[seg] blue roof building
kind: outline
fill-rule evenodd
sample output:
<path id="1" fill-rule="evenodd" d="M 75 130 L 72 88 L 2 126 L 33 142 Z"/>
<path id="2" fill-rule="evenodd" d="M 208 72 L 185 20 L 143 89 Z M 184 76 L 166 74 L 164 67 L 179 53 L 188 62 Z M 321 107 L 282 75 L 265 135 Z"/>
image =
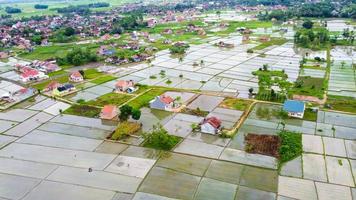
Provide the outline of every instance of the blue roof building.
<path id="1" fill-rule="evenodd" d="M 303 118 L 305 109 L 305 103 L 303 101 L 291 100 L 287 100 L 284 102 L 283 109 L 284 111 L 288 112 L 288 114 L 290 117 Z"/>

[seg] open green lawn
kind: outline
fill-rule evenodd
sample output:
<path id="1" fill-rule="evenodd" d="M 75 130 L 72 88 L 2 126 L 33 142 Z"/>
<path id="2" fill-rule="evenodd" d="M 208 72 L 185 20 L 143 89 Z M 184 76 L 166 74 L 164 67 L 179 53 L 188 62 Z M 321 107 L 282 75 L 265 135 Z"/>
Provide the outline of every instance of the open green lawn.
<path id="1" fill-rule="evenodd" d="M 244 111 L 245 110 L 251 105 L 252 101 L 241 99 L 230 98 L 226 98 L 220 105 L 221 107 L 233 109 L 238 110 Z"/>
<path id="2" fill-rule="evenodd" d="M 243 27 L 251 29 L 262 28 L 267 28 L 272 27 L 273 23 L 269 21 L 259 21 L 255 20 L 257 21 L 236 22 L 238 21 L 228 22 L 230 26 L 227 29 L 222 31 L 216 32 L 217 35 L 225 34 L 229 34 L 237 31 L 235 30 L 240 27 Z"/>
<path id="3" fill-rule="evenodd" d="M 42 60 L 53 59 L 57 57 L 64 57 L 68 52 L 69 51 L 78 46 L 79 45 L 73 44 L 64 44 L 60 45 L 42 46 L 37 46 L 32 52 L 28 52 L 20 53 L 18 56 L 21 58 L 32 60 Z M 100 47 L 100 44 L 83 44 L 79 46 L 81 47 L 85 47 L 89 49 L 95 50 L 96 48 Z"/>
<path id="4" fill-rule="evenodd" d="M 317 112 L 315 112 L 311 109 L 310 108 L 306 108 L 305 110 L 303 119 L 309 121 L 311 121 L 316 122 L 317 118 Z"/>
<path id="5" fill-rule="evenodd" d="M 102 109 L 91 106 L 85 105 L 80 105 L 74 104 L 66 110 L 63 112 L 66 114 L 82 116 L 87 117 L 98 117 Z"/>
<path id="6" fill-rule="evenodd" d="M 287 42 L 287 39 L 283 38 L 271 38 L 270 41 L 263 42 L 259 45 L 251 49 L 254 50 L 261 50 L 267 47 L 274 45 L 281 45 Z"/>
<path id="7" fill-rule="evenodd" d="M 297 82 L 300 82 L 300 84 L 295 84 L 295 85 L 291 90 L 290 88 L 289 94 L 297 94 L 301 95 L 314 96 L 319 98 L 322 99 L 324 94 L 325 89 L 324 84 L 325 84 L 325 80 L 322 78 L 316 78 L 308 76 L 304 77 L 298 77 Z"/>
<path id="8" fill-rule="evenodd" d="M 94 100 L 89 101 L 84 104 L 89 105 L 95 106 L 102 107 L 106 105 L 115 105 L 119 106 L 123 104 L 135 96 L 131 95 L 115 93 L 108 93 Z"/>
<path id="9" fill-rule="evenodd" d="M 134 108 L 139 109 L 143 107 L 148 106 L 150 101 L 155 98 L 155 97 L 160 95 L 169 90 L 168 88 L 152 88 L 152 89 L 137 97 L 128 104 Z"/>
<path id="10" fill-rule="evenodd" d="M 108 82 L 112 80 L 115 80 L 116 78 L 116 77 L 109 75 L 104 75 L 102 76 L 101 76 L 97 78 L 90 81 L 91 83 L 98 84 L 96 85 L 102 84 L 106 82 Z"/>
<path id="11" fill-rule="evenodd" d="M 97 69 L 93 68 L 90 69 L 88 69 L 84 70 L 84 79 L 93 79 L 98 77 L 104 74 L 102 72 L 98 72 Z"/>
<path id="12" fill-rule="evenodd" d="M 57 76 L 66 74 L 69 73 L 63 70 L 60 70 L 58 71 L 53 72 L 46 74 L 50 77 Z"/>
<path id="13" fill-rule="evenodd" d="M 43 82 L 36 84 L 32 85 L 32 87 L 40 90 L 46 89 L 45 88 L 50 82 L 55 81 L 56 81 L 63 84 L 63 83 L 67 83 L 69 81 L 68 76 L 64 75 L 65 76 L 61 76 L 54 79 L 47 80 Z"/>
<path id="14" fill-rule="evenodd" d="M 92 0 L 77 0 L 73 1 L 39 1 L 35 2 L 33 1 L 29 2 L 7 3 L 1 3 L 1 7 L 4 8 L 8 6 L 14 7 L 22 9 L 22 12 L 17 14 L 13 14 L 13 18 L 28 17 L 38 15 L 49 15 L 58 14 L 55 9 L 58 8 L 66 7 L 72 5 L 80 5 L 92 3 L 96 3 Z M 103 11 L 111 9 L 113 7 L 121 5 L 125 3 L 133 2 L 135 0 L 100 0 L 100 2 L 105 2 L 110 3 L 110 7 L 100 8 L 94 8 L 90 10 L 97 11 Z M 48 9 L 41 9 L 39 10 L 34 8 L 35 3 L 36 4 L 45 4 L 49 6 Z M 0 13 L 1 14 L 6 14 L 6 13 L 3 8 L 2 10 L 1 8 Z"/>
<path id="15" fill-rule="evenodd" d="M 341 96 L 328 95 L 327 101 L 326 104 L 331 106 L 331 109 L 336 110 L 347 112 L 349 112 L 356 113 L 356 98 Z"/>

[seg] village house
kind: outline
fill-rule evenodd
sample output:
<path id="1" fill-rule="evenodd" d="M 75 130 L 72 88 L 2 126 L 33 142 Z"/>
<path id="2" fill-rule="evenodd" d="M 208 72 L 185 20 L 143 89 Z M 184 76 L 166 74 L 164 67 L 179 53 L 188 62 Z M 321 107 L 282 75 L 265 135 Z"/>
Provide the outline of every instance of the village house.
<path id="1" fill-rule="evenodd" d="M 161 96 L 154 97 L 156 98 L 150 101 L 150 108 L 157 109 L 161 110 L 172 111 L 176 110 L 180 106 L 172 97 L 164 95 L 159 95 Z"/>
<path id="2" fill-rule="evenodd" d="M 60 83 L 56 81 L 53 81 L 49 83 L 44 90 L 44 92 L 49 92 L 54 90 L 63 85 L 61 84 Z"/>
<path id="3" fill-rule="evenodd" d="M 75 91 L 76 91 L 76 89 L 73 84 L 71 84 L 67 83 L 63 85 L 58 87 L 52 91 L 52 95 L 55 96 L 63 96 L 71 93 Z"/>
<path id="4" fill-rule="evenodd" d="M 13 103 L 21 100 L 31 96 L 35 94 L 35 89 L 31 88 L 22 88 L 17 91 L 12 93 L 13 92 L 7 92 L 1 95 L 0 98 L 0 104 L 5 103 Z"/>
<path id="5" fill-rule="evenodd" d="M 283 105 L 283 110 L 287 112 L 288 112 L 288 116 L 302 119 L 304 116 L 305 107 L 305 103 L 303 101 L 291 100 L 286 100 Z"/>
<path id="6" fill-rule="evenodd" d="M 213 135 L 218 134 L 221 130 L 221 120 L 216 117 L 210 117 L 203 119 L 203 120 L 200 124 L 201 131 L 202 133 L 213 134 Z"/>
<path id="7" fill-rule="evenodd" d="M 38 71 L 38 70 L 27 67 L 23 67 L 19 70 L 20 74 L 20 77 L 22 82 L 27 83 L 31 81 L 36 81 L 45 79 L 50 78 L 42 72 Z"/>
<path id="8" fill-rule="evenodd" d="M 116 52 L 117 51 L 113 48 L 108 46 L 100 46 L 100 47 L 97 52 L 100 56 L 111 56 L 115 54 Z"/>
<path id="9" fill-rule="evenodd" d="M 107 120 L 111 120 L 118 116 L 118 110 L 117 106 L 113 105 L 105 105 L 101 111 L 100 114 L 100 118 L 103 119 Z"/>
<path id="10" fill-rule="evenodd" d="M 32 68 L 36 69 L 47 74 L 52 72 L 61 70 L 61 69 L 56 63 L 56 61 L 42 61 L 36 60 L 32 62 L 31 62 L 28 66 Z"/>
<path id="11" fill-rule="evenodd" d="M 156 26 L 157 22 L 157 20 L 152 18 L 147 21 L 147 26 L 150 28 L 152 28 Z"/>
<path id="12" fill-rule="evenodd" d="M 262 42 L 266 42 L 270 41 L 270 37 L 268 36 L 262 36 L 258 39 Z"/>
<path id="13" fill-rule="evenodd" d="M 121 92 L 132 93 L 138 89 L 135 88 L 135 84 L 133 80 L 120 80 L 115 84 L 115 88 L 117 92 Z"/>
<path id="14" fill-rule="evenodd" d="M 81 82 L 85 79 L 84 78 L 80 72 L 78 71 L 74 71 L 76 72 L 71 73 L 69 77 L 69 80 L 72 82 Z"/>

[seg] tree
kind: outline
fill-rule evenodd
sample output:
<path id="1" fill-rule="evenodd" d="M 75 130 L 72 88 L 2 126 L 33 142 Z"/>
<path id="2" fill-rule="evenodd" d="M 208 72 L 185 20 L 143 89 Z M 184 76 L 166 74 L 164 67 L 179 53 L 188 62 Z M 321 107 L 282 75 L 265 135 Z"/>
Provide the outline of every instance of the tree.
<path id="1" fill-rule="evenodd" d="M 120 107 L 120 113 L 119 117 L 121 121 L 125 121 L 129 118 L 132 113 L 133 108 L 132 107 L 128 105 L 123 105 L 125 106 Z"/>
<path id="2" fill-rule="evenodd" d="M 79 72 L 84 78 L 85 74 L 84 70 L 79 70 Z"/>
<path id="3" fill-rule="evenodd" d="M 6 7 L 5 10 L 6 13 L 11 14 L 20 13 L 23 11 L 21 9 L 12 7 Z"/>
<path id="4" fill-rule="evenodd" d="M 268 64 L 263 64 L 263 71 L 268 71 Z"/>
<path id="5" fill-rule="evenodd" d="M 161 126 L 163 125 L 157 124 L 159 125 L 154 125 L 153 128 L 152 132 L 143 134 L 143 138 L 145 139 L 144 146 L 153 148 L 157 149 L 166 150 L 171 150 L 179 141 L 180 140 L 179 137 L 171 135 L 169 135 L 167 131 Z"/>
<path id="6" fill-rule="evenodd" d="M 218 17 L 219 19 L 221 15 L 221 11 L 217 11 L 216 14 Z"/>
<path id="7" fill-rule="evenodd" d="M 141 116 L 141 111 L 138 109 L 132 109 L 132 118 L 136 120 L 139 120 Z"/>
<path id="8" fill-rule="evenodd" d="M 34 7 L 36 9 L 47 9 L 48 7 L 48 5 L 42 4 L 35 4 Z"/>
<path id="9" fill-rule="evenodd" d="M 302 28 L 311 29 L 313 28 L 313 22 L 311 20 L 308 20 L 304 21 L 302 25 L 304 27 Z"/>
<path id="10" fill-rule="evenodd" d="M 66 27 L 64 30 L 64 35 L 67 36 L 71 36 L 75 34 L 75 29 L 71 27 Z"/>

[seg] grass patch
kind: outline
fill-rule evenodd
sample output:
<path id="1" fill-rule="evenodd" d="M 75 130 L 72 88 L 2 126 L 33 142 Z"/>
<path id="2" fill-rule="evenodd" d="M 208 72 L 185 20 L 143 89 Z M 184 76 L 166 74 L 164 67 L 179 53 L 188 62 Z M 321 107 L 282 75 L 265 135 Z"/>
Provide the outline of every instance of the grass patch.
<path id="1" fill-rule="evenodd" d="M 45 81 L 37 84 L 32 85 L 33 88 L 41 90 L 45 89 L 48 84 L 53 81 L 56 81 L 63 84 L 68 82 L 69 81 L 68 76 L 64 75 L 65 76 L 61 76 L 54 79 L 48 80 Z"/>
<path id="2" fill-rule="evenodd" d="M 102 76 L 101 76 L 97 78 L 90 81 L 90 83 L 93 83 L 98 85 L 101 84 L 111 81 L 111 80 L 115 80 L 117 78 L 110 75 L 104 75 Z"/>
<path id="3" fill-rule="evenodd" d="M 47 74 L 49 77 L 57 76 L 67 74 L 67 72 L 63 70 L 61 70 L 57 71 L 51 72 Z"/>
<path id="4" fill-rule="evenodd" d="M 279 166 L 283 165 L 282 164 L 294 159 L 302 154 L 302 134 L 294 132 L 288 131 L 282 131 L 277 135 L 279 136 L 281 140 L 281 144 L 279 148 Z"/>
<path id="5" fill-rule="evenodd" d="M 254 50 L 261 50 L 270 46 L 275 45 L 281 45 L 287 42 L 288 40 L 284 38 L 271 38 L 270 41 L 268 41 L 264 42 L 257 46 L 251 49 Z"/>
<path id="6" fill-rule="evenodd" d="M 186 107 L 180 112 L 185 113 L 191 115 L 199 116 L 202 117 L 206 117 L 209 113 L 208 111 L 204 111 L 199 108 L 195 109 L 190 109 Z"/>
<path id="7" fill-rule="evenodd" d="M 310 108 L 306 108 L 304 113 L 303 120 L 312 121 L 314 121 L 314 123 L 317 119 L 317 112 L 315 112 Z"/>
<path id="8" fill-rule="evenodd" d="M 172 113 L 167 111 L 155 109 L 151 109 L 151 113 L 160 120 L 162 120 L 171 115 Z"/>
<path id="9" fill-rule="evenodd" d="M 310 96 L 315 96 L 319 98 L 320 99 L 322 99 L 324 94 L 325 89 L 324 84 L 324 78 L 316 78 L 308 76 L 304 76 L 306 77 L 298 77 L 298 78 L 293 88 L 289 90 L 289 94 L 296 94 Z"/>
<path id="10" fill-rule="evenodd" d="M 106 94 L 97 98 L 97 99 L 86 102 L 85 104 L 89 105 L 102 107 L 106 105 L 115 105 L 119 106 L 123 104 L 129 100 L 134 96 L 131 95 L 115 93 L 109 93 L 107 94 Z"/>
<path id="11" fill-rule="evenodd" d="M 73 48 L 78 46 L 77 44 L 67 44 L 63 45 L 59 45 L 43 46 L 38 46 L 31 52 L 24 52 L 18 55 L 21 58 L 32 60 L 42 60 L 53 59 L 57 57 L 64 57 L 67 53 L 73 49 Z M 89 49 L 95 49 L 100 47 L 100 44 L 83 44 L 79 47 L 85 47 Z"/>
<path id="12" fill-rule="evenodd" d="M 160 125 L 156 125 L 158 126 L 154 126 L 152 132 L 143 134 L 143 137 L 145 140 L 143 144 L 144 147 L 152 148 L 160 150 L 168 150 L 166 151 L 173 149 L 174 145 L 175 147 L 177 143 L 178 144 L 181 139 L 182 138 L 173 135 L 169 135 L 167 131 Z"/>
<path id="13" fill-rule="evenodd" d="M 118 140 L 123 139 L 141 130 L 141 125 L 137 123 L 133 122 L 132 122 L 125 121 L 120 123 L 114 132 L 110 137 L 113 140 Z"/>
<path id="14" fill-rule="evenodd" d="M 73 105 L 64 111 L 65 114 L 75 115 L 87 117 L 98 117 L 102 109 L 87 105 L 81 105 L 75 104 Z"/>
<path id="15" fill-rule="evenodd" d="M 97 69 L 91 68 L 93 69 L 90 69 L 84 70 L 84 78 L 87 79 L 94 79 L 104 74 L 102 72 L 98 72 Z"/>
<path id="16" fill-rule="evenodd" d="M 339 96 L 332 95 L 328 95 L 328 98 L 326 104 L 327 104 L 326 107 L 328 107 L 334 110 L 356 113 L 356 98 L 351 97 Z"/>
<path id="17" fill-rule="evenodd" d="M 242 99 L 230 98 L 225 98 L 223 102 L 220 105 L 221 107 L 226 108 L 238 110 L 243 111 L 245 110 L 251 105 L 252 101 Z"/>
<path id="18" fill-rule="evenodd" d="M 229 34 L 235 32 L 238 27 L 243 27 L 251 29 L 262 28 L 267 28 L 272 27 L 273 23 L 270 21 L 261 21 L 255 20 L 257 21 L 252 21 L 244 22 L 246 21 L 240 22 L 235 21 L 233 22 L 229 21 L 229 27 L 226 28 L 228 29 L 221 31 L 215 33 L 218 35 L 225 34 Z"/>
<path id="19" fill-rule="evenodd" d="M 152 88 L 152 89 L 144 93 L 133 100 L 129 103 L 130 106 L 136 109 L 139 109 L 143 107 L 147 107 L 149 104 L 149 102 L 157 96 L 158 96 L 169 90 L 168 88 Z"/>

